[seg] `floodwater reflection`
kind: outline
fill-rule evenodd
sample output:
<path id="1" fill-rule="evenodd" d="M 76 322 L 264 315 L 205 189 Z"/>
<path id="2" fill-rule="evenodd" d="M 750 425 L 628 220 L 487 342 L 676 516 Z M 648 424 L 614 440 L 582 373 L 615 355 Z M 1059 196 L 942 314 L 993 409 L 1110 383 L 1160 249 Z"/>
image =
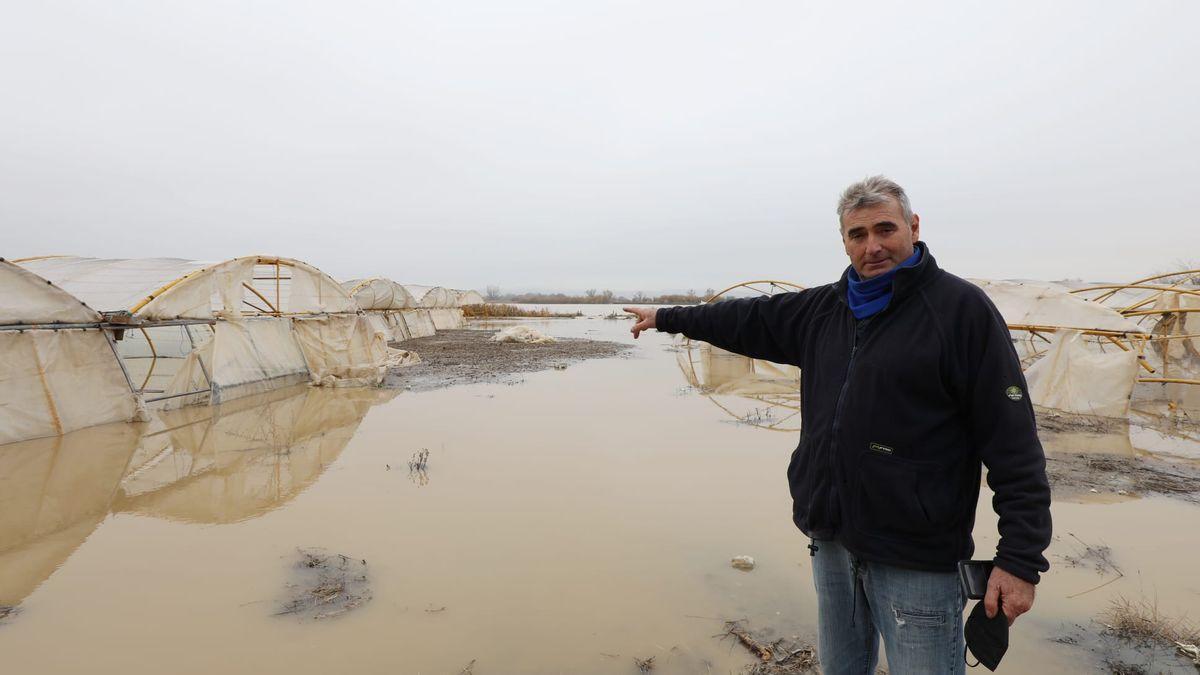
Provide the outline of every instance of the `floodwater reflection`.
<path id="1" fill-rule="evenodd" d="M 736 422 L 774 431 L 794 432 L 800 430 L 800 370 L 796 367 L 738 355 L 702 342 L 679 337 L 673 348 L 676 352 L 676 361 L 686 381 Z"/>
<path id="2" fill-rule="evenodd" d="M 120 481 L 137 446 L 140 433 L 138 425 L 110 424 L 84 429 L 57 437 L 37 439 L 0 446 L 0 606 L 16 606 L 53 573 L 90 535 L 108 514 Z"/>
<path id="3" fill-rule="evenodd" d="M 323 471 L 338 458 L 371 406 L 396 394 L 381 390 L 304 388 L 233 401 L 218 408 L 192 407 L 162 413 L 144 438 L 122 482 L 112 510 L 192 523 L 231 523 L 255 518 L 288 502 L 317 480 Z"/>
<path id="4" fill-rule="evenodd" d="M 15 607 L 63 565 L 110 513 L 131 513 L 189 523 L 231 523 L 255 518 L 288 502 L 314 483 L 343 451 L 371 406 L 395 397 L 396 391 L 297 387 L 244 398 L 217 407 L 197 406 L 158 413 L 149 424 L 108 424 L 67 434 L 0 446 L 0 607 Z"/>

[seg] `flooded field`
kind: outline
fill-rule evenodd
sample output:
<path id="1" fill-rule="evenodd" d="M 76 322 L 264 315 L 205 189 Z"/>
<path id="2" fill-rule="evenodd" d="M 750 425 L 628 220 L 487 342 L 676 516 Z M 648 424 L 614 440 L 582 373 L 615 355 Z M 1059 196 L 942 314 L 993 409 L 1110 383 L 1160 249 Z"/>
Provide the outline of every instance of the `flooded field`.
<path id="1" fill-rule="evenodd" d="M 225 403 L 164 413 L 146 425 L 108 425 L 54 438 L 0 446 L 0 609 L 0 667 L 4 673 L 475 673 L 638 673 L 637 659 L 653 659 L 653 673 L 737 673 L 754 662 L 748 650 L 721 635 L 725 620 L 742 619 L 756 631 L 780 637 L 815 639 L 815 601 L 804 537 L 792 526 L 785 471 L 797 432 L 763 429 L 762 420 L 786 413 L 733 397 L 706 397 L 685 384 L 669 337 L 649 332 L 634 344 L 625 320 L 603 319 L 613 308 L 587 307 L 588 318 L 521 321 L 553 336 L 628 343 L 631 349 L 581 361 L 564 356 L 536 372 L 521 372 L 494 382 L 374 390 L 294 388 Z M 1117 597 L 1154 601 L 1162 615 L 1200 617 L 1200 507 L 1194 495 L 1111 481 L 1055 488 L 1055 538 L 1034 610 L 1015 625 L 1004 668 L 1011 672 L 1096 672 L 1117 659 L 1153 672 L 1195 672 L 1195 667 L 1165 651 L 1118 651 L 1097 620 Z M 1134 460 L 1159 452 L 1186 476 L 1200 456 L 1195 427 L 1162 428 L 1134 417 L 1135 425 L 1085 430 L 1065 423 L 1043 433 L 1052 466 L 1084 452 Z M 975 536 L 981 558 L 996 544 L 995 520 L 985 488 Z M 306 593 L 346 612 L 303 611 L 293 602 Z M 758 566 L 747 573 L 729 565 L 736 555 L 754 556 Z"/>

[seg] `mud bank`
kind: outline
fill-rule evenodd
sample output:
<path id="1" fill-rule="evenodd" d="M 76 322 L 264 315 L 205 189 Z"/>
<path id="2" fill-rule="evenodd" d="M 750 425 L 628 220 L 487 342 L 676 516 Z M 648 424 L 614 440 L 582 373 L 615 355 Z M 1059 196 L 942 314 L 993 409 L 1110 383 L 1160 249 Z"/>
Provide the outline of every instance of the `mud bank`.
<path id="1" fill-rule="evenodd" d="M 383 386 L 418 391 L 425 391 L 457 385 L 487 382 L 496 383 L 511 383 L 519 381 L 519 373 L 565 368 L 570 363 L 588 359 L 624 356 L 632 346 L 614 342 L 574 338 L 558 338 L 558 342 L 546 344 L 500 343 L 489 341 L 495 330 L 446 330 L 433 336 L 405 341 L 401 346 L 418 354 L 423 362 L 419 364 L 390 370 L 385 378 Z"/>
<path id="2" fill-rule="evenodd" d="M 1200 468 L 1186 464 L 1166 461 L 1150 456 L 1127 457 L 1078 453 L 1064 453 L 1047 455 L 1047 475 L 1056 496 L 1069 498 L 1087 495 L 1104 494 L 1132 497 L 1154 494 L 1164 495 L 1194 503 L 1200 503 Z"/>

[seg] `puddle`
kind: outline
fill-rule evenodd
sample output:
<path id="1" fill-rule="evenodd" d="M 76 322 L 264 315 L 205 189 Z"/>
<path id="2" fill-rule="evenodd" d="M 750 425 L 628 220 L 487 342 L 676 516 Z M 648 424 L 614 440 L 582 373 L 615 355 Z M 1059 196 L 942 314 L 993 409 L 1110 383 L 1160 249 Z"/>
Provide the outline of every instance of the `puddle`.
<path id="1" fill-rule="evenodd" d="M 567 369 L 522 373 L 519 385 L 483 382 L 424 391 L 291 389 L 210 408 L 185 408 L 146 424 L 95 428 L 59 438 L 0 447 L 0 606 L 20 610 L 0 621 L 0 647 L 7 672 L 185 673 L 238 672 L 561 673 L 631 673 L 652 657 L 655 673 L 739 672 L 756 661 L 745 648 L 722 638 L 726 621 L 741 619 L 764 639 L 810 644 L 815 633 L 815 601 L 805 541 L 792 525 L 785 470 L 798 433 L 734 420 L 767 405 L 735 396 L 709 398 L 686 389 L 669 338 L 651 333 L 630 341 L 627 322 L 599 319 L 612 308 L 597 307 L 590 318 L 519 321 L 558 338 L 592 338 L 632 345 L 627 357 L 573 361 Z M 1199 607 L 1197 504 L 1145 491 L 1109 500 L 1056 498 L 1052 570 L 1040 585 L 1034 611 L 1016 623 L 1005 665 L 1014 672 L 1096 672 L 1098 655 L 1051 640 L 1099 616 L 1116 596 L 1156 598 L 1163 612 L 1178 616 Z M 277 618 L 280 591 L 292 582 L 297 549 L 311 546 L 367 563 L 371 600 L 328 621 Z M 1118 432 L 1047 431 L 1049 453 L 1078 451 L 1080 443 L 1113 459 L 1139 458 L 1167 445 L 1172 462 L 1197 455 L 1195 444 L 1166 429 L 1137 426 Z M 976 541 L 981 554 L 996 545 L 995 522 L 986 490 L 980 501 Z M 1122 574 L 1099 570 L 1078 541 L 1100 548 Z M 747 573 L 729 566 L 734 555 L 751 555 L 757 565 Z M 773 406 L 770 418 L 783 419 L 788 407 Z"/>

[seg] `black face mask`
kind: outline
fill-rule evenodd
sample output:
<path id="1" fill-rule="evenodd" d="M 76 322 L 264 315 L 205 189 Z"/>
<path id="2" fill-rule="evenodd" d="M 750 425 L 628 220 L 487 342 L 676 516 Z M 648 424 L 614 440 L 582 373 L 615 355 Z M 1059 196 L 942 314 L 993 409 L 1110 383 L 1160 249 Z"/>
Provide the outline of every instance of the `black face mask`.
<path id="1" fill-rule="evenodd" d="M 967 648 L 978 660 L 977 665 L 982 664 L 991 671 L 995 671 L 1008 647 L 1008 622 L 1003 610 L 998 608 L 995 617 L 988 619 L 983 601 L 979 601 L 972 610 L 964 628 L 964 634 Z"/>

